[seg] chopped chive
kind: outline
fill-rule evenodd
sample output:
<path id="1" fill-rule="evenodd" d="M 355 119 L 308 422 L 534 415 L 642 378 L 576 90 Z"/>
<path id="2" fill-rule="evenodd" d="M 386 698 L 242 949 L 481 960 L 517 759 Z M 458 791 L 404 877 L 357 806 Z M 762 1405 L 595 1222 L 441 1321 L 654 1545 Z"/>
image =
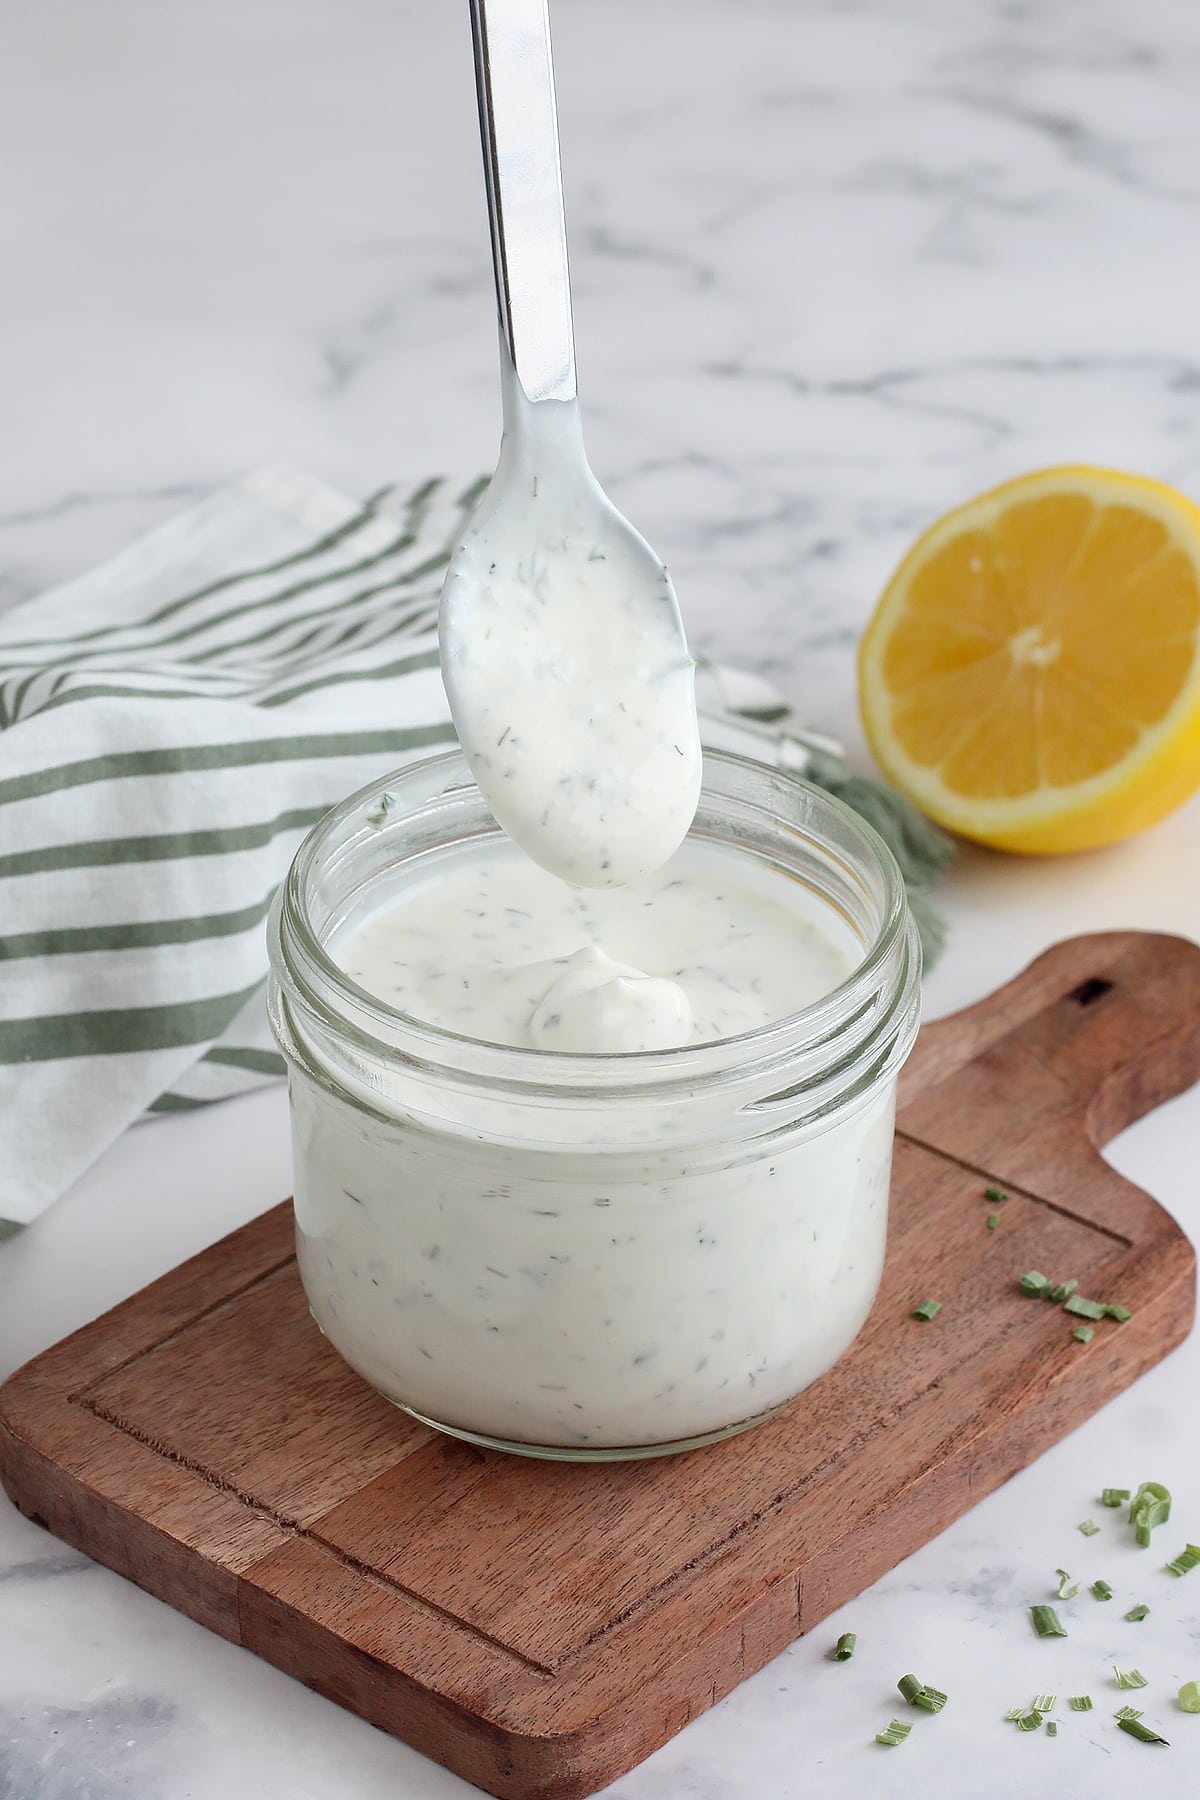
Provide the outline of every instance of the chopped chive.
<path id="1" fill-rule="evenodd" d="M 1038 1637 L 1064 1637 L 1068 1635 L 1054 1608 L 1045 1604 L 1033 1604 L 1030 1609 L 1033 1626 Z"/>
<path id="2" fill-rule="evenodd" d="M 1114 1675 L 1117 1688 L 1122 1690 L 1139 1689 L 1148 1685 L 1147 1679 L 1136 1668 L 1125 1671 L 1114 1665 Z"/>
<path id="3" fill-rule="evenodd" d="M 857 1641 L 856 1633 L 848 1632 L 840 1636 L 833 1654 L 834 1660 L 841 1662 L 850 1660 L 854 1653 Z"/>
<path id="4" fill-rule="evenodd" d="M 1085 1712 L 1093 1709 L 1093 1702 L 1089 1695 L 1070 1696 L 1069 1703 L 1070 1709 L 1079 1712 Z"/>
<path id="5" fill-rule="evenodd" d="M 1142 1710 L 1126 1705 L 1116 1710 L 1114 1717 L 1119 1719 L 1137 1719 L 1142 1717 Z"/>
<path id="6" fill-rule="evenodd" d="M 1181 1686 L 1178 1692 L 1178 1700 L 1181 1710 L 1190 1713 L 1200 1713 L 1200 1681 L 1189 1681 Z"/>
<path id="7" fill-rule="evenodd" d="M 1059 1577 L 1057 1592 L 1057 1599 L 1064 1601 L 1071 1599 L 1079 1592 L 1080 1582 L 1071 1583 L 1068 1572 L 1060 1568 L 1055 1571 Z"/>
<path id="8" fill-rule="evenodd" d="M 1097 1600 L 1102 1601 L 1111 1600 L 1113 1591 L 1110 1585 L 1104 1579 L 1099 1579 L 1091 1584 L 1090 1591 Z"/>
<path id="9" fill-rule="evenodd" d="M 1107 1487 L 1102 1490 L 1102 1503 L 1107 1507 L 1114 1508 L 1118 1507 L 1125 1501 L 1131 1499 L 1131 1490 L 1122 1488 Z"/>
<path id="10" fill-rule="evenodd" d="M 1108 1304 L 1105 1309 L 1108 1317 L 1120 1323 L 1128 1322 L 1132 1316 L 1132 1312 L 1121 1304 Z"/>
<path id="11" fill-rule="evenodd" d="M 1026 1710 L 1024 1706 L 1018 1705 L 1008 1710 L 1004 1716 L 1006 1722 L 1014 1722 L 1021 1718 Z"/>
<path id="12" fill-rule="evenodd" d="M 1058 1730 L 1057 1722 L 1050 1720 L 1046 1724 L 1046 1732 L 1048 1737 L 1056 1737 Z"/>
<path id="13" fill-rule="evenodd" d="M 1150 1607 L 1144 1603 L 1138 1603 L 1124 1615 L 1127 1622 L 1140 1622 L 1150 1615 Z"/>
<path id="14" fill-rule="evenodd" d="M 1006 1192 L 997 1186 L 993 1185 L 985 1186 L 984 1193 L 984 1197 L 988 1200 L 994 1203 L 1001 1203 L 1007 1200 L 1008 1196 Z"/>
<path id="15" fill-rule="evenodd" d="M 993 1213 L 989 1215 L 986 1221 L 986 1228 L 990 1231 L 994 1231 L 999 1227 L 1000 1219 L 998 1214 Z"/>
<path id="16" fill-rule="evenodd" d="M 1200 1563 L 1200 1547 L 1189 1543 L 1183 1551 L 1165 1565 L 1166 1569 L 1176 1576 L 1183 1576 Z"/>
<path id="17" fill-rule="evenodd" d="M 1060 1283 L 1052 1287 L 1049 1294 L 1050 1300 L 1056 1304 L 1065 1302 L 1073 1296 L 1078 1287 L 1078 1281 L 1073 1279 L 1064 1283 Z"/>
<path id="18" fill-rule="evenodd" d="M 1105 1308 L 1101 1304 L 1073 1293 L 1064 1303 L 1064 1311 L 1093 1321 L 1102 1320 L 1105 1316 Z"/>
<path id="19" fill-rule="evenodd" d="M 947 1703 L 948 1696 L 943 1692 L 925 1683 L 913 1700 L 913 1704 L 933 1714 L 939 1713 Z"/>
<path id="20" fill-rule="evenodd" d="M 1140 1720 L 1130 1719 L 1118 1719 L 1118 1727 L 1141 1742 L 1157 1744 L 1169 1747 L 1169 1741 L 1145 1725 Z"/>
<path id="21" fill-rule="evenodd" d="M 1035 1709 L 1031 1709 L 1017 1718 L 1017 1729 L 1022 1732 L 1029 1732 L 1037 1730 L 1042 1723 L 1042 1715 Z"/>
<path id="22" fill-rule="evenodd" d="M 1050 1289 L 1051 1284 L 1046 1276 L 1037 1271 L 1030 1271 L 1020 1276 L 1018 1285 L 1027 1295 L 1038 1296 L 1046 1294 Z"/>
<path id="23" fill-rule="evenodd" d="M 1137 1542 L 1142 1547 L 1149 1547 L 1152 1529 L 1168 1520 L 1171 1509 L 1171 1496 L 1169 1491 L 1162 1483 L 1144 1482 L 1140 1486 L 1130 1505 L 1129 1522 L 1134 1525 Z"/>
<path id="24" fill-rule="evenodd" d="M 902 1696 L 909 1704 L 913 1704 L 917 1695 L 922 1691 L 922 1683 L 915 1675 L 909 1674 L 900 1678 L 897 1685 Z"/>
<path id="25" fill-rule="evenodd" d="M 1057 1704 L 1057 1696 L 1052 1694 L 1045 1694 L 1036 1696 L 1033 1702 L 1033 1709 L 1045 1715 L 1054 1711 Z"/>
<path id="26" fill-rule="evenodd" d="M 927 1299 L 914 1309 L 912 1316 L 915 1319 L 926 1322 L 933 1319 L 942 1309 L 942 1303 L 934 1299 Z"/>
<path id="27" fill-rule="evenodd" d="M 891 1747 L 902 1743 L 906 1740 L 912 1729 L 912 1723 L 893 1719 L 885 1729 L 876 1734 L 875 1742 Z"/>
<path id="28" fill-rule="evenodd" d="M 1088 1325 L 1082 1325 L 1075 1328 L 1072 1334 L 1074 1339 L 1086 1345 L 1091 1342 L 1094 1336 L 1094 1331 L 1092 1327 Z"/>
<path id="29" fill-rule="evenodd" d="M 1077 1529 L 1085 1536 L 1089 1537 L 1098 1533 L 1100 1529 L 1091 1519 L 1087 1519 L 1079 1523 Z"/>

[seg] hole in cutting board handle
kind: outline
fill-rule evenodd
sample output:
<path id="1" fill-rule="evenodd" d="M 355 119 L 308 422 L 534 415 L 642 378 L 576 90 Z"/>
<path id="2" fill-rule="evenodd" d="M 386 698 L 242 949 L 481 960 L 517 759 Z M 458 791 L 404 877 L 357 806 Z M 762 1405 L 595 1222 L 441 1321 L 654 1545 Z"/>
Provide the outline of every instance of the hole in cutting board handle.
<path id="1" fill-rule="evenodd" d="M 1113 989 L 1114 983 L 1109 979 L 1094 977 L 1086 980 L 1068 993 L 1067 997 L 1081 1006 L 1091 1005 Z"/>

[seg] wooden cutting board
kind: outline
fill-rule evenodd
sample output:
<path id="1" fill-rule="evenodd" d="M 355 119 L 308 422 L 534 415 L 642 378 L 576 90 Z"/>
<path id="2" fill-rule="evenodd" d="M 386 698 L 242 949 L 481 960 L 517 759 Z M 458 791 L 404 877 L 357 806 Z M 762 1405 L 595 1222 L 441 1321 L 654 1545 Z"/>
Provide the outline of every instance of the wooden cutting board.
<path id="1" fill-rule="evenodd" d="M 871 1320 L 841 1364 L 779 1415 L 739 1438 L 680 1457 L 610 1466 L 553 1465 L 484 1452 L 414 1424 L 354 1377 L 311 1324 L 295 1269 L 289 1207 L 278 1206 L 28 1364 L 0 1390 L 0 1478 L 22 1512 L 191 1616 L 506 1800 L 573 1800 L 614 1779 L 1110 1399 L 1183 1339 L 1193 1318 L 1194 1256 L 1186 1237 L 1159 1206 L 1108 1168 L 1096 1146 L 1200 1076 L 1200 948 L 1185 941 L 1127 931 L 1060 944 L 988 1001 L 923 1030 L 902 1084 L 887 1270 Z M 1081 1293 L 1132 1308 L 1130 1323 L 1100 1322 L 1086 1347 L 1071 1336 L 1077 1320 L 1016 1288 L 1027 1268 L 1079 1279 Z M 909 1316 L 927 1295 L 945 1303 L 931 1324 Z M 991 1181 L 1011 1196 L 996 1210 L 981 1195 Z"/>

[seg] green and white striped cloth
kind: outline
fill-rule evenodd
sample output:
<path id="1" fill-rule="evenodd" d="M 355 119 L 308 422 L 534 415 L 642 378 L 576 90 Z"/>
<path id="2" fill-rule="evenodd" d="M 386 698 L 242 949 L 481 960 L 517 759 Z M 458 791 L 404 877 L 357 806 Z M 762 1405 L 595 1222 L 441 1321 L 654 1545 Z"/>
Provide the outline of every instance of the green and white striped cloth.
<path id="1" fill-rule="evenodd" d="M 283 1073 L 264 1019 L 265 918 L 276 887 L 306 829 L 334 802 L 389 769 L 454 742 L 438 668 L 435 628 L 442 569 L 483 485 L 430 480 L 411 490 L 385 489 L 361 505 L 303 474 L 272 467 L 217 493 L 100 568 L 0 617 L 0 1090 L 3 1094 L 0 1221 L 31 1221 L 139 1116 L 217 1101 Z M 700 677 L 707 740 L 798 767 L 840 792 L 886 829 L 920 895 L 947 858 L 943 839 L 874 784 L 854 781 L 832 748 L 789 728 L 771 689 L 736 672 L 707 668 Z"/>

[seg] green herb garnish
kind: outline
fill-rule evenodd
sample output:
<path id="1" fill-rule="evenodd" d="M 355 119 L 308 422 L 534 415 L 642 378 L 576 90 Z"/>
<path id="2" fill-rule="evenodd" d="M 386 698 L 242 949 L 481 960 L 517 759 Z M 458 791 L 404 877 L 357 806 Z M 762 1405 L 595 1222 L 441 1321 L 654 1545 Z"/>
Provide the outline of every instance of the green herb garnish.
<path id="1" fill-rule="evenodd" d="M 1106 1507 L 1115 1508 L 1131 1498 L 1131 1491 L 1127 1489 L 1107 1487 L 1102 1492 L 1101 1501 Z"/>
<path id="2" fill-rule="evenodd" d="M 1069 1703 L 1070 1709 L 1079 1712 L 1085 1712 L 1093 1709 L 1093 1703 L 1091 1697 L 1087 1695 L 1070 1696 Z"/>
<path id="3" fill-rule="evenodd" d="M 1033 1709 L 1045 1715 L 1054 1711 L 1057 1704 L 1057 1696 L 1052 1694 L 1043 1694 L 1036 1697 L 1033 1702 Z"/>
<path id="4" fill-rule="evenodd" d="M 376 809 L 366 814 L 366 821 L 376 829 L 381 829 L 388 817 L 397 804 L 395 796 L 389 791 L 381 795 Z"/>
<path id="5" fill-rule="evenodd" d="M 898 1681 L 897 1686 L 904 1699 L 910 1704 L 932 1713 L 940 1713 L 947 1701 L 947 1696 L 942 1691 L 921 1682 L 915 1675 L 907 1674 Z"/>
<path id="6" fill-rule="evenodd" d="M 1004 1716 L 1006 1722 L 1014 1722 L 1023 1716 L 1026 1710 L 1025 1706 L 1019 1705 L 1008 1710 Z"/>
<path id="7" fill-rule="evenodd" d="M 1200 1563 L 1200 1547 L 1189 1543 L 1183 1551 L 1165 1565 L 1166 1569 L 1173 1574 L 1180 1577 L 1188 1573 Z"/>
<path id="8" fill-rule="evenodd" d="M 1105 1308 L 1101 1304 L 1076 1294 L 1071 1294 L 1064 1303 L 1065 1312 L 1094 1321 L 1102 1320 L 1105 1316 Z"/>
<path id="9" fill-rule="evenodd" d="M 1071 1583 L 1068 1572 L 1060 1568 L 1055 1571 L 1059 1577 L 1057 1592 L 1057 1598 L 1062 1601 L 1070 1600 L 1079 1592 L 1080 1582 Z"/>
<path id="10" fill-rule="evenodd" d="M 1150 1607 L 1144 1603 L 1138 1603 L 1124 1615 L 1127 1622 L 1140 1622 L 1150 1615 Z"/>
<path id="11" fill-rule="evenodd" d="M 1152 1529 L 1168 1520 L 1171 1508 L 1171 1496 L 1168 1489 L 1161 1483 L 1147 1482 L 1141 1484 L 1130 1505 L 1129 1521 L 1134 1527 L 1137 1541 L 1140 1547 L 1149 1547 Z"/>
<path id="12" fill-rule="evenodd" d="M 1019 1716 L 1016 1722 L 1018 1730 L 1022 1732 L 1029 1732 L 1037 1730 L 1042 1723 L 1042 1715 L 1035 1709 L 1031 1709 Z"/>
<path id="13" fill-rule="evenodd" d="M 1058 1730 L 1057 1723 L 1050 1719 L 1046 1724 L 1046 1732 L 1048 1737 L 1056 1737 Z"/>
<path id="14" fill-rule="evenodd" d="M 1114 1717 L 1119 1719 L 1137 1719 L 1142 1717 L 1142 1710 L 1126 1705 L 1116 1710 Z"/>
<path id="15" fill-rule="evenodd" d="M 1008 1196 L 1005 1191 L 994 1185 L 987 1185 L 984 1190 L 984 1197 L 988 1200 L 994 1203 L 1001 1203 L 1007 1200 Z"/>
<path id="16" fill-rule="evenodd" d="M 1121 1304 L 1108 1304 L 1105 1309 L 1108 1317 L 1120 1323 L 1128 1322 L 1132 1316 L 1132 1312 Z"/>
<path id="17" fill-rule="evenodd" d="M 1114 1665 L 1114 1675 L 1117 1688 L 1123 1690 L 1143 1688 L 1148 1685 L 1147 1679 L 1136 1668 L 1125 1671 Z"/>
<path id="18" fill-rule="evenodd" d="M 1141 1742 L 1157 1744 L 1169 1747 L 1169 1741 L 1137 1719 L 1118 1719 L 1118 1727 Z"/>
<path id="19" fill-rule="evenodd" d="M 913 1310 L 912 1318 L 925 1322 L 932 1320 L 942 1309 L 942 1303 L 933 1299 L 926 1299 Z"/>
<path id="20" fill-rule="evenodd" d="M 906 1740 L 912 1729 L 912 1723 L 893 1719 L 886 1729 L 876 1734 L 875 1742 L 891 1747 L 902 1743 Z"/>
<path id="21" fill-rule="evenodd" d="M 1046 1604 L 1033 1604 L 1030 1609 L 1033 1626 L 1038 1637 L 1064 1637 L 1068 1635 L 1054 1608 Z"/>
<path id="22" fill-rule="evenodd" d="M 1178 1701 L 1182 1710 L 1188 1713 L 1200 1713 L 1200 1681 L 1189 1681 L 1181 1686 L 1178 1692 Z"/>
<path id="23" fill-rule="evenodd" d="M 1090 1591 L 1098 1601 L 1106 1601 L 1111 1600 L 1113 1591 L 1110 1585 L 1104 1579 L 1099 1579 L 1091 1584 Z"/>
<path id="24" fill-rule="evenodd" d="M 994 1213 L 989 1215 L 986 1221 L 986 1227 L 989 1231 L 993 1231 L 997 1229 L 1000 1222 L 999 1214 Z"/>
<path id="25" fill-rule="evenodd" d="M 1094 1336 L 1094 1331 L 1092 1327 L 1088 1325 L 1082 1325 L 1075 1328 L 1072 1334 L 1074 1339 L 1084 1344 L 1090 1343 Z"/>
<path id="26" fill-rule="evenodd" d="M 1079 1523 L 1077 1527 L 1080 1533 L 1087 1537 L 1098 1534 L 1100 1529 L 1091 1519 L 1087 1519 Z"/>
<path id="27" fill-rule="evenodd" d="M 1049 1296 L 1050 1300 L 1056 1304 L 1065 1302 L 1074 1295 L 1078 1287 L 1078 1281 L 1073 1279 L 1064 1283 L 1059 1283 L 1051 1288 Z"/>
<path id="28" fill-rule="evenodd" d="M 855 1633 L 849 1632 L 841 1635 L 838 1640 L 833 1655 L 834 1660 L 841 1662 L 850 1660 L 854 1654 L 857 1638 Z"/>
<path id="29" fill-rule="evenodd" d="M 1038 1271 L 1030 1271 L 1020 1276 L 1018 1285 L 1024 1293 L 1034 1296 L 1040 1296 L 1049 1292 L 1051 1284 L 1048 1278 Z"/>

